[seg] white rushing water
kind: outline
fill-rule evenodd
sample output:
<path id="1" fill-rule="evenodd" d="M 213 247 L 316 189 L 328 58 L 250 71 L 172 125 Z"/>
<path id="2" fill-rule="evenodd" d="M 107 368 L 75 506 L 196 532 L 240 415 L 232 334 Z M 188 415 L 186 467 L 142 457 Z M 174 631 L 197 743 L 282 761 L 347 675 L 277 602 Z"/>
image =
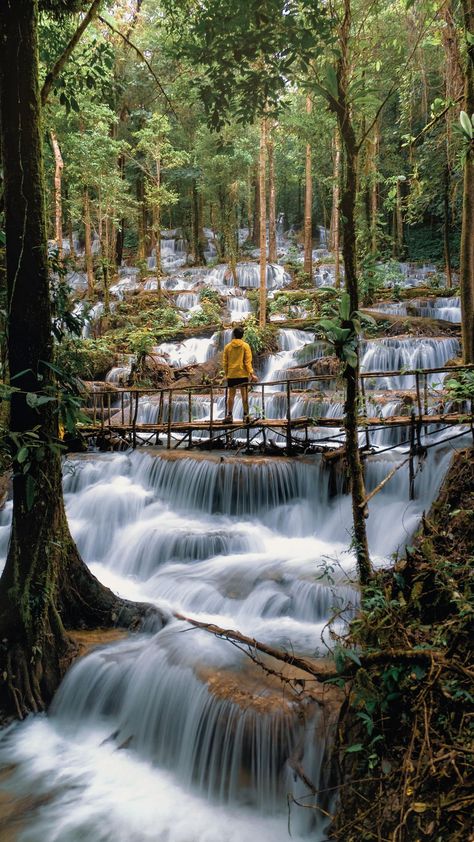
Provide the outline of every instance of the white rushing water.
<path id="1" fill-rule="evenodd" d="M 139 634 L 102 647 L 77 662 L 67 674 L 47 716 L 34 717 L 0 733 L 0 765 L 9 771 L 2 785 L 18 797 L 35 798 L 37 805 L 19 832 L 19 842 L 243 842 L 285 842 L 288 838 L 288 796 L 316 809 L 291 808 L 290 829 L 295 842 L 326 840 L 326 811 L 332 810 L 330 757 L 334 723 L 330 709 L 309 698 L 303 705 L 277 680 L 263 674 L 241 650 L 175 618 L 175 612 L 237 630 L 264 643 L 311 656 L 324 657 L 356 611 L 358 600 L 351 550 L 351 502 L 339 464 L 327 465 L 320 456 L 280 459 L 143 451 L 72 458 L 64 466 L 64 492 L 70 528 L 85 561 L 99 579 L 121 595 L 155 604 L 168 622 L 159 631 L 150 626 Z M 403 466 L 369 504 L 368 535 L 373 562 L 383 565 L 408 542 L 439 488 L 453 451 L 440 444 L 417 467 L 414 500 L 409 500 L 409 465 Z M 328 352 L 311 331 L 280 329 L 278 351 L 266 357 L 261 374 L 267 385 L 263 404 L 258 387 L 250 394 L 250 412 L 270 418 L 286 417 L 286 390 L 275 381 L 312 376 L 311 363 Z M 366 341 L 362 347 L 362 370 L 387 372 L 442 365 L 460 350 L 457 339 L 400 337 Z M 226 265 L 209 270 L 191 270 L 165 279 L 162 287 L 177 290 L 176 305 L 188 313 L 199 306 L 198 287 L 204 280 L 225 294 L 230 320 L 239 322 L 250 312 L 250 302 L 234 284 Z M 388 454 L 375 453 L 366 460 L 366 485 L 369 492 L 406 456 L 405 429 L 372 430 L 369 443 L 373 448 L 397 447 Z M 208 361 L 230 339 L 230 330 L 217 334 L 161 344 L 155 351 L 175 367 Z M 369 381 L 368 415 L 409 414 L 410 401 L 388 391 L 413 388 L 414 378 L 398 374 Z M 319 393 L 307 390 L 291 397 L 290 416 L 343 418 L 343 396 L 335 392 Z M 210 418 L 210 396 L 184 393 L 173 400 L 172 420 Z M 162 233 L 161 265 L 168 270 L 185 262 L 187 248 L 178 231 Z M 153 396 L 139 399 L 138 423 L 166 422 L 170 407 Z M 258 287 L 258 266 L 244 262 L 237 267 L 239 288 Z M 0 560 L 6 557 L 10 526 L 11 502 L 0 513 Z M 308 437 L 335 445 L 342 441 L 341 431 L 312 427 Z M 290 280 L 281 265 L 267 267 L 267 287 L 279 288 Z M 118 385 L 128 380 L 132 358 L 108 372 L 107 380 Z M 136 289 L 136 273 L 129 268 L 114 292 L 118 298 Z M 216 395 L 212 409 L 216 419 L 225 415 L 224 394 Z M 321 793 L 316 797 L 294 770 L 297 766 Z M 433 443 L 444 435 L 431 425 L 423 433 Z M 332 268 L 318 270 L 316 283 L 328 283 Z M 269 429 L 267 439 L 279 445 L 284 439 Z M 432 376 L 429 386 L 434 393 L 443 376 Z M 242 406 L 238 396 L 233 415 L 241 418 Z M 438 314 L 452 305 L 438 298 Z M 431 266 L 413 280 L 420 283 L 431 270 Z M 212 252 L 213 231 L 206 234 Z M 407 268 L 407 284 L 414 270 Z"/>
<path id="2" fill-rule="evenodd" d="M 63 682 L 48 717 L 37 717 L 4 733 L 0 743 L 0 763 L 13 766 L 7 783 L 16 795 L 38 795 L 42 805 L 19 838 L 27 842 L 92 840 L 102 842 L 162 840 L 169 842 L 244 842 L 250 834 L 266 842 L 287 840 L 286 793 L 311 804 L 315 799 L 291 769 L 295 754 L 309 779 L 324 790 L 329 780 L 328 754 L 332 731 L 323 708 L 308 702 L 300 715 L 295 699 L 252 667 L 239 649 L 173 619 L 160 632 L 142 634 L 102 648 L 77 662 Z M 173 459 L 138 450 L 133 453 L 76 458 L 65 465 L 64 487 L 69 523 L 83 557 L 101 580 L 124 595 L 156 603 L 168 617 L 173 610 L 238 630 L 269 644 L 323 656 L 331 644 L 328 622 L 336 609 L 341 617 L 332 624 L 336 632 L 353 613 L 358 598 L 349 578 L 354 562 L 347 550 L 350 540 L 350 499 L 318 457 L 288 460 L 188 457 L 184 453 Z M 381 560 L 408 541 L 423 511 L 435 494 L 451 455 L 433 452 L 416 482 L 416 500 L 408 501 L 408 469 L 403 468 L 370 504 L 369 537 L 373 558 Z M 292 807 L 291 827 L 294 840 L 326 838 L 320 812 Z M 373 488 L 389 470 L 394 461 L 375 457 L 367 464 L 367 486 Z M 11 504 L 0 515 L 0 550 L 5 555 Z M 330 800 L 321 795 L 319 805 L 330 808 Z"/>

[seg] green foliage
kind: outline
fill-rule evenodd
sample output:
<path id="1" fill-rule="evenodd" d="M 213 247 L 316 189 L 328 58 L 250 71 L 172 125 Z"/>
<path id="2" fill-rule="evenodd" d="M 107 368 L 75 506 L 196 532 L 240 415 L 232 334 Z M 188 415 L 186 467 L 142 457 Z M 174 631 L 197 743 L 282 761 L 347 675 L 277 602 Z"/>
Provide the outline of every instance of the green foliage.
<path id="1" fill-rule="evenodd" d="M 182 325 L 182 322 L 179 314 L 175 308 L 171 306 L 167 306 L 155 309 L 154 311 L 153 316 L 153 326 L 158 332 L 164 328 L 176 328 Z"/>
<path id="2" fill-rule="evenodd" d="M 81 339 L 66 338 L 57 346 L 55 357 L 58 368 L 69 376 L 87 380 L 104 379 L 106 373 L 114 364 L 114 352 L 105 339 Z"/>
<path id="3" fill-rule="evenodd" d="M 403 274 L 397 261 L 392 260 L 387 262 L 381 263 L 372 256 L 368 254 L 362 262 L 359 284 L 359 288 L 363 299 L 364 304 L 372 303 L 383 288 L 389 287 L 397 289 L 403 281 Z"/>
<path id="4" fill-rule="evenodd" d="M 127 341 L 130 352 L 136 356 L 139 362 L 146 355 L 150 354 L 155 343 L 155 331 L 150 327 L 145 326 L 129 332 L 127 336 Z"/>
<path id="5" fill-rule="evenodd" d="M 260 327 L 255 316 L 251 315 L 242 324 L 244 331 L 243 339 L 248 343 L 251 349 L 254 354 L 270 353 L 275 352 L 278 348 L 277 333 L 275 328 L 267 324 L 264 328 Z"/>
<path id="6" fill-rule="evenodd" d="M 216 306 L 220 306 L 220 298 L 219 294 L 216 290 L 209 286 L 205 286 L 200 290 L 199 295 L 199 300 L 202 302 L 207 301 L 212 303 L 216 305 Z"/>
<path id="7" fill-rule="evenodd" d="M 221 313 L 220 302 L 216 304 L 213 300 L 205 299 L 202 302 L 202 306 L 201 311 L 194 312 L 188 322 L 190 327 L 195 327 L 211 325 L 216 325 L 221 323 Z"/>
<path id="8" fill-rule="evenodd" d="M 468 370 L 455 372 L 454 376 L 445 379 L 444 385 L 448 392 L 450 398 L 459 401 L 474 401 L 474 371 Z"/>
<path id="9" fill-rule="evenodd" d="M 371 324 L 375 321 L 369 316 L 358 312 L 350 313 L 350 298 L 348 294 L 343 292 L 340 299 L 338 314 L 331 319 L 320 319 L 318 326 L 320 331 L 332 346 L 337 357 L 343 364 L 344 368 L 348 366 L 355 368 L 358 362 L 357 353 L 359 338 L 362 331 L 362 324 Z"/>

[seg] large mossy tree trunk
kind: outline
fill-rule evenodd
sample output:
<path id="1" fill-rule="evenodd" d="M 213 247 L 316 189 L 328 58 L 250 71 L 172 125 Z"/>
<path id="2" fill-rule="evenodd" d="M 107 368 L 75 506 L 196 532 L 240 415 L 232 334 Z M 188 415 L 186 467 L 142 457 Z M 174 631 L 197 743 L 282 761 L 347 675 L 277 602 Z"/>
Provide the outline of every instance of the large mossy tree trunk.
<path id="1" fill-rule="evenodd" d="M 37 2 L 32 0 L 6 0 L 0 6 L 0 113 L 4 176 L 8 312 L 8 351 L 11 382 L 20 391 L 12 396 L 10 425 L 13 455 L 13 521 L 7 560 L 0 582 L 0 710 L 20 717 L 43 708 L 49 701 L 76 651 L 65 628 L 130 625 L 149 611 L 151 607 L 124 602 L 99 583 L 80 558 L 68 528 L 62 494 L 61 460 L 58 445 L 58 405 L 55 399 L 42 403 L 40 398 L 55 394 L 52 365 L 53 355 L 41 145 L 41 119 L 38 80 Z M 30 431 L 37 430 L 38 439 L 31 441 Z"/>
<path id="2" fill-rule="evenodd" d="M 463 360 L 466 364 L 474 363 L 474 140 L 471 140 L 465 156 L 464 171 L 463 204 L 461 238 L 460 271 L 460 282 L 462 326 Z M 474 31 L 474 0 L 462 0 L 462 7 L 464 19 L 464 28 L 466 35 L 466 56 L 464 110 L 471 118 L 474 113 L 474 45 L 472 38 Z"/>

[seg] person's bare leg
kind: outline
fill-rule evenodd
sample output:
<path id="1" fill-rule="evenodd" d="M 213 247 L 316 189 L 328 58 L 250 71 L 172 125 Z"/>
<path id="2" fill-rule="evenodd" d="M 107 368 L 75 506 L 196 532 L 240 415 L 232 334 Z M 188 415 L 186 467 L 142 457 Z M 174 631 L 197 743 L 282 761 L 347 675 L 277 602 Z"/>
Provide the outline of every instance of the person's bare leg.
<path id="1" fill-rule="evenodd" d="M 245 385 L 240 386 L 240 389 L 243 407 L 243 416 L 249 415 L 249 406 L 248 391 L 248 387 L 245 383 Z"/>
<path id="2" fill-rule="evenodd" d="M 232 417 L 235 398 L 236 392 L 236 387 L 228 387 L 227 406 L 226 412 L 227 416 L 231 416 Z"/>

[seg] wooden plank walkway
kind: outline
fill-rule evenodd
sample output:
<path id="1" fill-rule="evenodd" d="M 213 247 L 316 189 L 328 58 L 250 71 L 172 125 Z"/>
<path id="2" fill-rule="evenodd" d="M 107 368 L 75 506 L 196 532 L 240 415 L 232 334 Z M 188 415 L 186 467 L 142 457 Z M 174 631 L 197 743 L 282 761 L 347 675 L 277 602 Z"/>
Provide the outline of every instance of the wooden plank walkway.
<path id="1" fill-rule="evenodd" d="M 329 400 L 328 394 L 314 388 L 315 383 L 336 380 L 335 375 L 314 375 L 314 377 L 289 379 L 251 384 L 250 391 L 260 402 L 260 416 L 246 423 L 242 420 L 227 422 L 215 416 L 216 408 L 215 399 L 222 400 L 220 407 L 226 406 L 227 390 L 226 385 L 216 384 L 149 389 L 136 387 L 128 387 L 105 391 L 93 391 L 87 397 L 91 422 L 78 425 L 78 429 L 85 437 L 116 436 L 133 447 L 141 443 L 144 436 L 149 443 L 154 436 L 157 443 L 165 435 L 168 448 L 181 446 L 187 439 L 189 449 L 193 445 L 193 434 L 199 434 L 199 446 L 205 446 L 204 434 L 208 434 L 209 446 L 235 446 L 235 433 L 244 433 L 248 447 L 253 440 L 266 447 L 268 431 L 275 432 L 286 439 L 285 452 L 291 455 L 294 446 L 317 446 L 317 440 L 310 436 L 310 430 L 316 428 L 339 430 L 345 425 L 343 417 L 315 417 L 311 415 L 292 417 L 292 399 L 304 396 L 316 402 Z M 362 372 L 360 376 L 362 408 L 366 408 L 367 394 L 367 381 L 377 378 L 415 376 L 415 385 L 410 389 L 411 405 L 407 403 L 407 414 L 384 417 L 360 415 L 358 421 L 359 430 L 366 435 L 366 447 L 370 450 L 370 431 L 386 428 L 409 427 L 412 450 L 421 448 L 422 430 L 432 425 L 456 426 L 469 425 L 474 431 L 474 419 L 471 405 L 470 412 L 429 413 L 429 378 L 442 373 L 454 374 L 462 370 L 473 370 L 474 366 L 445 367 L 421 370 Z M 156 405 L 156 422 L 143 424 L 139 419 L 140 398 Z M 283 404 L 279 410 L 285 416 L 280 418 L 265 417 L 267 399 L 279 397 Z M 209 401 L 209 418 L 194 418 L 194 399 Z M 173 418 L 177 395 L 180 408 L 179 415 L 187 414 L 187 419 L 177 421 Z"/>

